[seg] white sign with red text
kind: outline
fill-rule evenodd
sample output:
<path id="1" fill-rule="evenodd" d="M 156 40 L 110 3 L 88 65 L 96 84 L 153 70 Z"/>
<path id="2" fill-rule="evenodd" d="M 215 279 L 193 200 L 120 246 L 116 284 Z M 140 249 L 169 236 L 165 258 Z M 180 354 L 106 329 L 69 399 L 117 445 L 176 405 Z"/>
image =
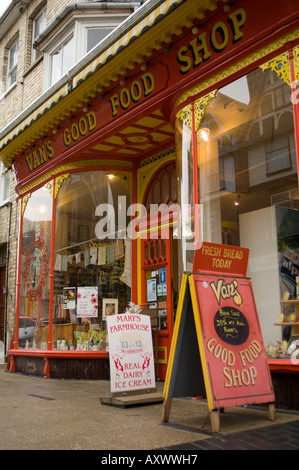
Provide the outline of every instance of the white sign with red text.
<path id="1" fill-rule="evenodd" d="M 124 392 L 155 387 L 155 375 L 154 360 L 150 316 L 124 313 L 107 317 L 107 326 L 109 346 L 110 376 L 111 392 Z"/>

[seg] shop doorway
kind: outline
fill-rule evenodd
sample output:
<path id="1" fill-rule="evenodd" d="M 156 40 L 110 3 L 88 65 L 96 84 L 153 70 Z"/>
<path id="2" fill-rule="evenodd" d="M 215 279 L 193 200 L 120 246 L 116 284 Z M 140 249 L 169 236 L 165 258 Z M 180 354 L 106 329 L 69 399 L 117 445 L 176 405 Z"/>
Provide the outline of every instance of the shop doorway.
<path id="1" fill-rule="evenodd" d="M 4 342 L 5 322 L 5 296 L 6 276 L 6 267 L 4 266 L 0 268 L 0 341 Z"/>
<path id="2" fill-rule="evenodd" d="M 175 162 L 173 161 L 165 164 L 158 169 L 152 177 L 144 194 L 143 203 L 147 210 L 147 230 L 141 241 L 141 296 L 142 304 L 145 308 L 154 310 L 157 314 L 157 321 L 153 333 L 153 339 L 156 367 L 156 377 L 161 380 L 165 379 L 171 344 L 174 320 L 178 295 L 178 243 L 173 234 L 176 221 L 176 171 Z"/>

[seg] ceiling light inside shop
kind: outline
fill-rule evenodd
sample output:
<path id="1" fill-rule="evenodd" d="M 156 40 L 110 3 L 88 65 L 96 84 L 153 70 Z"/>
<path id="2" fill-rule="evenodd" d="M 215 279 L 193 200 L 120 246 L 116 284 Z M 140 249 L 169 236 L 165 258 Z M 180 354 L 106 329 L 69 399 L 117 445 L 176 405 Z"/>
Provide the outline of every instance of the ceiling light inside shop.
<path id="1" fill-rule="evenodd" d="M 210 141 L 209 140 L 210 134 L 210 130 L 208 128 L 204 127 L 204 128 L 199 129 L 198 134 L 199 138 L 205 141 L 206 142 Z"/>

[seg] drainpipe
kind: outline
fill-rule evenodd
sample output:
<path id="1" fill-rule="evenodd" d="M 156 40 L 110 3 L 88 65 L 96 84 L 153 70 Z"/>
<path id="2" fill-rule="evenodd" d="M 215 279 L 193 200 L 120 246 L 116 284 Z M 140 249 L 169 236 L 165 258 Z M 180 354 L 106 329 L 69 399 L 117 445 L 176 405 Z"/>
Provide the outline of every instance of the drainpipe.
<path id="1" fill-rule="evenodd" d="M 4 354 L 6 354 L 7 348 L 7 322 L 8 300 L 8 277 L 9 269 L 10 247 L 10 240 L 11 228 L 12 206 L 12 202 L 10 201 L 6 203 L 1 207 L 9 207 L 9 218 L 8 231 L 7 250 L 6 271 L 6 276 L 5 297 L 5 303 L 4 324 Z"/>

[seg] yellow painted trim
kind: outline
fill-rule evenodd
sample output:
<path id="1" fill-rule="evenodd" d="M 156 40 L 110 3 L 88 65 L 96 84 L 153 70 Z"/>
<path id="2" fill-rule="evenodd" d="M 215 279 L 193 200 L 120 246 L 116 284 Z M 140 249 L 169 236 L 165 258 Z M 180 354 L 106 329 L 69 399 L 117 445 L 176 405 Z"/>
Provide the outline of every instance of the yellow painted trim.
<path id="1" fill-rule="evenodd" d="M 163 396 L 166 400 L 168 397 L 169 389 L 172 372 L 175 353 L 176 349 L 179 330 L 180 322 L 181 324 L 181 319 L 183 303 L 185 296 L 186 288 L 188 276 L 185 272 L 182 279 L 180 291 L 178 304 L 175 322 L 174 326 L 172 339 L 167 370 L 165 380 L 164 388 L 163 392 Z"/>
<path id="2" fill-rule="evenodd" d="M 46 181 L 56 175 L 62 172 L 68 172 L 72 170 L 82 168 L 82 172 L 85 167 L 92 167 L 97 168 L 97 171 L 101 171 L 101 167 L 110 167 L 113 173 L 113 167 L 117 166 L 119 167 L 123 167 L 123 171 L 126 175 L 130 172 L 132 165 L 130 162 L 113 160 L 106 160 L 87 160 L 75 162 L 68 163 L 64 165 L 59 166 L 55 168 L 41 177 L 36 179 L 28 185 L 20 190 L 18 194 L 23 194 L 32 189 L 36 186 Z"/>
<path id="3" fill-rule="evenodd" d="M 155 363 L 162 364 L 167 364 L 167 347 L 158 346 L 158 351 L 159 352 L 163 352 L 164 354 L 164 358 L 160 359 L 159 360 L 159 356 L 157 362 L 155 359 Z M 155 346 L 153 349 L 155 352 L 157 349 Z"/>
<path id="4" fill-rule="evenodd" d="M 215 75 L 210 77 L 205 82 L 200 82 L 195 86 L 187 91 L 179 97 L 174 106 L 174 109 L 181 107 L 186 100 L 201 93 L 204 93 L 204 91 L 212 86 L 217 86 L 215 85 L 225 78 L 237 72 L 249 64 L 253 64 L 258 60 L 260 60 L 264 57 L 273 52 L 287 42 L 293 40 L 297 39 L 299 35 L 299 29 L 295 29 L 295 30 L 289 33 L 275 41 L 249 55 L 245 57 L 240 61 L 225 69 Z"/>
<path id="5" fill-rule="evenodd" d="M 205 355 L 203 340 L 203 334 L 201 330 L 199 310 L 193 276 L 192 273 L 189 277 L 189 281 L 191 297 L 192 302 L 194 319 L 196 328 L 199 349 L 204 379 L 205 386 L 207 397 L 208 405 L 209 409 L 214 409 L 211 390 L 210 381 L 210 377 L 208 371 Z"/>

